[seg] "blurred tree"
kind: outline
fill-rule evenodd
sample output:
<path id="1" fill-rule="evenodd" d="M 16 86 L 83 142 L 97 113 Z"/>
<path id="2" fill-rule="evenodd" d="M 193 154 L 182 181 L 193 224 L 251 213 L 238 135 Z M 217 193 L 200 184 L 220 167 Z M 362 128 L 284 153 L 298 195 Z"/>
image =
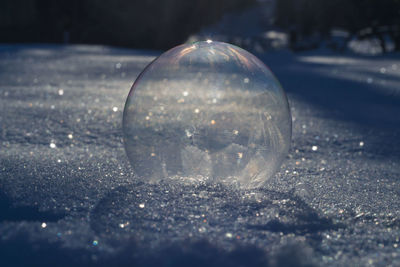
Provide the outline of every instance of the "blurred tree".
<path id="1" fill-rule="evenodd" d="M 312 0 L 277 0 L 276 11 L 277 18 L 276 21 L 277 25 L 289 30 L 291 36 L 294 35 L 292 30 L 296 29 L 297 35 L 303 36 L 308 36 L 315 33 L 319 33 L 324 38 L 329 38 L 330 33 L 333 28 L 338 27 L 347 30 L 351 36 L 368 37 L 376 37 L 380 42 L 383 52 L 386 48 L 384 34 L 390 35 L 394 42 L 396 50 L 400 50 L 400 0 L 332 0 L 328 1 Z"/>
<path id="2" fill-rule="evenodd" d="M 143 0 L 139 1 L 125 0 L 105 0 L 101 1 L 91 0 L 3 0 L 0 4 L 0 29 L 2 33 L 0 37 L 0 42 L 56 42 L 95 43 L 148 48 L 168 48 L 185 41 L 188 36 L 208 24 L 215 22 L 226 12 L 253 4 L 257 0 Z"/>
<path id="3" fill-rule="evenodd" d="M 37 17 L 37 11 L 35 8 L 36 0 L 15 0 L 13 1 L 0 1 L 0 31 L 1 33 L 0 38 L 6 39 L 5 36 L 12 36 L 14 41 L 17 42 L 23 41 L 25 38 L 28 39 L 35 40 L 38 38 L 38 34 L 33 30 L 37 25 L 36 19 Z M 22 5 L 25 8 L 21 8 Z"/>

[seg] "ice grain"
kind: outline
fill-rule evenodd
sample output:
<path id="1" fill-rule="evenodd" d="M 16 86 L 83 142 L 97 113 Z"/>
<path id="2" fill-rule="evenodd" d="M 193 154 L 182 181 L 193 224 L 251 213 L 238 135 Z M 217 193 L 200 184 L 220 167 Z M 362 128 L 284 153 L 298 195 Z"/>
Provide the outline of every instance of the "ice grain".
<path id="1" fill-rule="evenodd" d="M 288 93 L 294 124 L 292 148 L 280 172 L 257 190 L 242 190 L 204 181 L 185 185 L 178 181 L 163 181 L 153 184 L 139 182 L 132 173 L 123 147 L 121 123 L 123 106 L 128 90 L 136 76 L 158 53 L 95 46 L 3 45 L 0 50 L 0 266 L 7 266 L 91 266 L 166 266 L 208 265 L 213 266 L 375 266 L 400 265 L 399 241 L 400 223 L 399 167 L 400 149 L 399 139 L 400 101 L 396 93 L 400 85 L 400 60 L 398 56 L 368 58 L 349 55 L 334 55 L 320 51 L 295 55 L 287 53 L 260 55 L 277 76 Z M 193 173 L 209 174 L 218 161 L 189 145 L 178 150 L 179 156 L 186 162 L 184 172 Z M 227 154 L 237 153 L 240 146 L 223 146 Z M 218 163 L 229 167 L 233 163 L 229 160 Z M 373 77 L 372 85 L 366 80 Z"/>

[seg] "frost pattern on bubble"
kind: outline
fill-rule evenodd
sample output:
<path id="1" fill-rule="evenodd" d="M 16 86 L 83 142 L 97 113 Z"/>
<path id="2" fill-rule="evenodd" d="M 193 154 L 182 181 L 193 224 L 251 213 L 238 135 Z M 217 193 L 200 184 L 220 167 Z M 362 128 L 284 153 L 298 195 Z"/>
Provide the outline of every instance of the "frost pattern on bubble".
<path id="1" fill-rule="evenodd" d="M 278 169 L 290 146 L 291 134 L 291 117 L 286 96 L 278 81 L 266 66 L 252 54 L 236 46 L 219 42 L 199 42 L 192 44 L 178 46 L 164 53 L 146 67 L 132 86 L 125 105 L 123 123 L 125 149 L 136 174 L 144 180 L 155 181 L 173 177 L 191 180 L 206 180 L 228 184 L 237 184 L 244 188 L 258 187 L 266 182 Z"/>

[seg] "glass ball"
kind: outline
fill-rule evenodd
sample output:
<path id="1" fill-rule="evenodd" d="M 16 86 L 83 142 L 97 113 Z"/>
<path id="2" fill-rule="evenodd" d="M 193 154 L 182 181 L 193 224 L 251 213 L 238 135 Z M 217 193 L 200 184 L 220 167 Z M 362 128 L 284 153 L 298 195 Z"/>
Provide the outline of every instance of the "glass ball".
<path id="1" fill-rule="evenodd" d="M 212 41 L 205 41 L 191 44 L 180 45 L 162 54 L 147 66 L 134 82 L 126 101 L 123 117 L 124 142 L 127 155 L 136 174 L 141 179 L 154 182 L 166 179 L 179 179 L 189 181 L 205 181 L 239 186 L 243 188 L 252 188 L 261 186 L 278 170 L 289 149 L 291 140 L 291 117 L 287 98 L 279 82 L 271 72 L 260 60 L 250 53 L 234 45 Z"/>

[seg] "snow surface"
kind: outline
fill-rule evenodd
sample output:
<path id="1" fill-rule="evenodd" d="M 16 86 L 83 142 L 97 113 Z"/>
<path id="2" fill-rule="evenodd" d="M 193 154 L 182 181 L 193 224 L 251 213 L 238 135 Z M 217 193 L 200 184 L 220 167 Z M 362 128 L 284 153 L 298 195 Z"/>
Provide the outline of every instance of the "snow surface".
<path id="1" fill-rule="evenodd" d="M 293 118 L 293 138 L 291 151 L 280 171 L 263 189 L 243 191 L 214 184 L 196 184 L 167 181 L 151 185 L 135 180 L 123 148 L 121 124 L 123 106 L 131 85 L 142 69 L 159 53 L 97 46 L 1 45 L 0 53 L 0 266 L 30 265 L 35 266 L 112 265 L 147 266 L 366 266 L 400 266 L 400 56 L 396 54 L 372 57 L 318 51 L 296 54 L 285 52 L 258 55 L 275 73 L 288 94 Z"/>

